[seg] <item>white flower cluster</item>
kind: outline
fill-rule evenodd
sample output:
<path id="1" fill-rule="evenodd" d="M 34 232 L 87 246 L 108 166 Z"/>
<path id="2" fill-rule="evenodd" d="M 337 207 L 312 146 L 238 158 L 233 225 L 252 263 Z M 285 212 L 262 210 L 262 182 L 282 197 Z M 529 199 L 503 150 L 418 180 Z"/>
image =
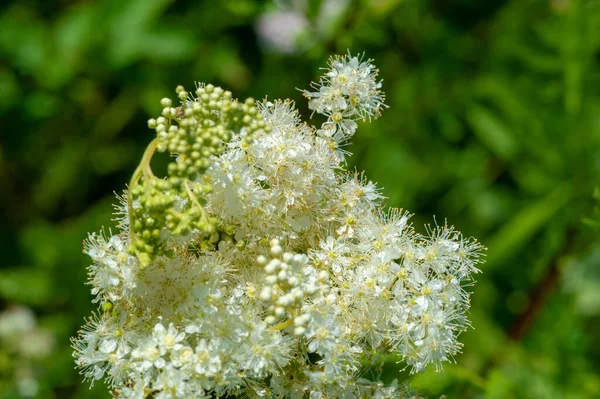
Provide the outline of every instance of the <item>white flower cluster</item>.
<path id="1" fill-rule="evenodd" d="M 89 278 L 102 311 L 91 318 L 74 342 L 76 361 L 85 377 L 92 380 L 106 378 L 118 398 L 143 399 L 226 397 L 263 398 L 406 398 L 409 393 L 403 388 L 361 378 L 382 354 L 391 353 L 417 371 L 432 363 L 436 368 L 459 351 L 458 335 L 468 327 L 469 293 L 463 288 L 472 282 L 481 251 L 480 245 L 446 226 L 429 229 L 426 235 L 416 234 L 408 222 L 408 215 L 400 210 L 382 211 L 382 197 L 376 186 L 361 175 L 345 173 L 337 139 L 329 128 L 333 122 L 346 136 L 354 132 L 353 119 L 376 116 L 383 105 L 373 66 L 354 57 L 334 58 L 323 88 L 311 95 L 311 108 L 330 117 L 319 130 L 302 122 L 291 101 L 265 102 L 259 108 L 268 128 L 247 141 L 244 129 L 232 138 L 224 152 L 210 159 L 210 165 L 194 184 L 213 187 L 202 207 L 205 213 L 219 222 L 215 232 L 207 239 L 193 232 L 184 236 L 169 235 L 168 250 L 141 269 L 138 258 L 126 251 L 129 239 L 127 222 L 118 235 L 91 234 L 85 247 L 93 260 Z M 127 206 L 125 202 L 118 213 L 127 219 Z"/>
<path id="2" fill-rule="evenodd" d="M 385 106 L 384 101 L 384 95 L 381 91 L 382 82 L 377 82 L 378 71 L 371 63 L 372 59 L 364 61 L 349 54 L 343 57 L 331 57 L 330 62 L 330 67 L 318 83 L 312 83 L 317 92 L 303 91 L 304 95 L 309 99 L 309 108 L 313 111 L 327 116 L 328 120 L 321 128 L 322 132 L 341 141 L 353 135 L 357 128 L 356 120 L 364 120 L 377 117 Z"/>

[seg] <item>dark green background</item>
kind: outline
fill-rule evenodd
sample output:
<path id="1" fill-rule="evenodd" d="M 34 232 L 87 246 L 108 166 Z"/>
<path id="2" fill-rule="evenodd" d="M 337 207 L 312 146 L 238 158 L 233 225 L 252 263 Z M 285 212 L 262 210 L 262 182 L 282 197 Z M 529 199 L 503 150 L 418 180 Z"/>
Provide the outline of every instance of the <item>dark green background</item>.
<path id="1" fill-rule="evenodd" d="M 153 134 L 146 126 L 146 120 L 160 112 L 159 98 L 174 95 L 177 83 L 191 87 L 196 80 L 224 86 L 239 97 L 294 98 L 305 116 L 310 115 L 297 88 L 307 88 L 331 53 L 363 52 L 379 66 L 390 108 L 373 124 L 361 126 L 352 141 L 350 164 L 383 186 L 389 205 L 411 210 L 418 231 L 424 223 L 447 220 L 467 235 L 477 237 L 490 251 L 473 290 L 471 319 L 474 328 L 463 335 L 464 352 L 440 374 L 432 371 L 410 377 L 411 384 L 426 396 L 458 398 L 600 398 L 600 248 L 594 194 L 600 167 L 600 0 L 408 0 L 350 1 L 341 16 L 320 29 L 321 1 L 305 0 L 309 29 L 301 36 L 302 49 L 291 55 L 264 50 L 256 35 L 257 18 L 267 10 L 290 7 L 292 0 L 264 3 L 252 0 L 212 1 L 129 0 L 68 1 L 18 0 L 0 5 L 0 287 L 0 309 L 24 303 L 36 312 L 40 326 L 51 330 L 57 339 L 52 354 L 35 365 L 41 388 L 38 398 L 108 398 L 100 383 L 90 391 L 74 370 L 69 341 L 93 307 L 86 280 L 87 257 L 80 251 L 87 232 L 115 226 L 111 219 L 113 192 L 123 189 Z M 0 399 L 18 398 L 11 381 L 17 360 L 9 347 L 0 344 Z M 392 362 L 385 368 L 385 379 L 409 378 Z"/>

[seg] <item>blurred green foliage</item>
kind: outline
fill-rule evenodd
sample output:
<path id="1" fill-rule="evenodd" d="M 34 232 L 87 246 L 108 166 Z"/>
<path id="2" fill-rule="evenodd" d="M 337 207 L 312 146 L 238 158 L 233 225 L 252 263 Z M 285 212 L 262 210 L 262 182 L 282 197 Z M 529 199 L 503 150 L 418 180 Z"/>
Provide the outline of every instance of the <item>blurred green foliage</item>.
<path id="1" fill-rule="evenodd" d="M 11 309 L 20 304 L 35 310 L 39 326 L 55 336 L 51 355 L 30 365 L 39 384 L 37 398 L 108 398 L 104 387 L 87 388 L 74 369 L 69 341 L 92 307 L 81 244 L 88 232 L 111 227 L 113 192 L 123 189 L 152 134 L 146 127 L 146 119 L 160 110 L 159 98 L 173 96 L 175 85 L 209 81 L 232 90 L 238 97 L 294 98 L 305 115 L 310 115 L 298 90 L 316 78 L 329 53 L 363 52 L 379 66 L 390 107 L 378 121 L 361 127 L 353 139 L 351 163 L 383 187 L 389 205 L 411 210 L 416 227 L 445 218 L 466 234 L 476 236 L 489 250 L 486 264 L 473 290 L 472 329 L 463 335 L 464 353 L 440 373 L 430 371 L 410 377 L 412 385 L 425 395 L 458 398 L 600 398 L 600 242 L 597 228 L 583 220 L 598 220 L 594 197 L 600 169 L 600 0 L 445 0 L 279 1 L 234 0 L 228 1 L 120 0 L 70 1 L 21 0 L 4 2 L 0 9 L 0 239 L 3 247 L 0 274 L 0 309 Z M 264 16 L 282 9 L 302 14 L 305 21 L 294 51 L 279 52 L 259 37 Z M 23 362 L 6 342 L 0 342 L 0 399 L 23 397 L 14 381 Z M 384 369 L 385 378 L 410 378 L 391 361 Z"/>

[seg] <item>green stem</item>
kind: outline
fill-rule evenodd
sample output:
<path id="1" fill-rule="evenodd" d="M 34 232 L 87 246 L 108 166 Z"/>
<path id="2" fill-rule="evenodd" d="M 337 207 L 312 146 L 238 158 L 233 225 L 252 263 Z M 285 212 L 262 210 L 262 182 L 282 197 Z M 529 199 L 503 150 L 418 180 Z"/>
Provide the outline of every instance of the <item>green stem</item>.
<path id="1" fill-rule="evenodd" d="M 288 327 L 292 324 L 293 320 L 291 318 L 286 321 L 278 324 L 269 328 L 271 330 L 276 331 L 280 331 Z"/>
<path id="2" fill-rule="evenodd" d="M 396 275 L 393 280 L 390 284 L 387 289 L 387 290 L 390 294 L 394 286 L 399 279 L 399 274 L 396 274 Z"/>
<path id="3" fill-rule="evenodd" d="M 189 188 L 188 179 L 184 180 L 184 187 L 188 196 L 194 205 L 197 206 L 201 213 L 201 216 L 204 221 L 204 222 L 208 222 L 208 218 L 202 206 L 199 202 L 197 198 L 190 187 Z"/>
<path id="4" fill-rule="evenodd" d="M 291 316 L 285 321 L 271 327 L 269 329 L 273 331 L 280 331 L 288 327 L 293 324 L 293 320 L 298 314 L 298 310 L 293 310 Z"/>
<path id="5" fill-rule="evenodd" d="M 128 186 L 128 197 L 127 201 L 128 209 L 128 215 L 130 227 L 132 244 L 135 242 L 135 235 L 133 230 L 134 226 L 133 213 L 133 204 L 132 191 L 138 183 L 142 176 L 146 178 L 155 177 L 150 166 L 151 159 L 157 148 L 158 140 L 155 138 L 150 142 L 145 151 L 139 165 L 137 167 L 132 176 Z"/>

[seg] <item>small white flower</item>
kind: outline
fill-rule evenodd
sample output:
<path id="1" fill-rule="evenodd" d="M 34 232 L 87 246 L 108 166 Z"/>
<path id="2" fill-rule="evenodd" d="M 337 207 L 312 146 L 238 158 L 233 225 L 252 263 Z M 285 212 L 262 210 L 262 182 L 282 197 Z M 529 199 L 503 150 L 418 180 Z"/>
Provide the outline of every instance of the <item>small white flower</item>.
<path id="1" fill-rule="evenodd" d="M 193 357 L 194 371 L 199 374 L 207 377 L 211 377 L 217 374 L 221 369 L 221 360 L 218 354 L 218 347 L 216 348 L 208 344 L 206 340 L 202 339 L 195 348 L 194 356 Z"/>
<path id="2" fill-rule="evenodd" d="M 157 344 L 160 354 L 163 355 L 172 350 L 179 350 L 183 345 L 179 343 L 184 340 L 185 336 L 185 332 L 178 332 L 173 323 L 170 323 L 167 330 L 161 323 L 155 324 L 154 330 L 153 337 Z"/>

